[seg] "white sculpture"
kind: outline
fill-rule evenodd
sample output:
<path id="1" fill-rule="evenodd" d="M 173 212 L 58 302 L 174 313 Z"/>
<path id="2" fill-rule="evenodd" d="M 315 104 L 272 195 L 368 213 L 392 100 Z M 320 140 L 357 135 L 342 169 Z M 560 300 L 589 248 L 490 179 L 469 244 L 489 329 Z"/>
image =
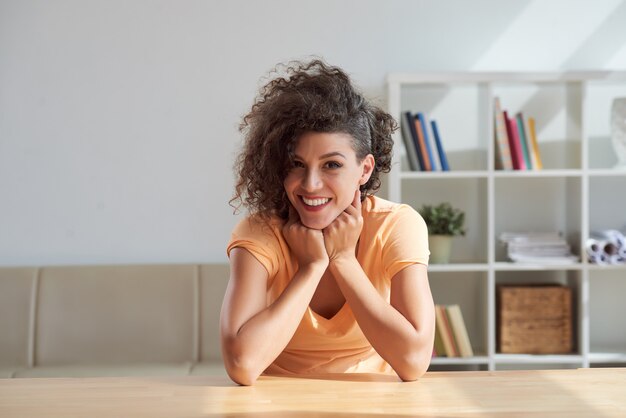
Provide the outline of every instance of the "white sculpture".
<path id="1" fill-rule="evenodd" d="M 612 142 L 618 161 L 617 165 L 614 167 L 617 169 L 626 169 L 626 97 L 621 98 L 616 98 L 613 100 L 611 114 L 611 126 Z"/>

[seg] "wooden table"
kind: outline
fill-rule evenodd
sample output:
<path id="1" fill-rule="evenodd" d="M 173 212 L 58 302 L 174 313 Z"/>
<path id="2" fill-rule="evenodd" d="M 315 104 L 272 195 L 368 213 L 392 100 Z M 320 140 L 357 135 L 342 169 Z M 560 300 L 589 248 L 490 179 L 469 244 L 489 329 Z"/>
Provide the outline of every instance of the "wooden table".
<path id="1" fill-rule="evenodd" d="M 430 372 L 417 382 L 403 383 L 391 376 L 369 375 L 334 375 L 321 378 L 296 378 L 262 377 L 253 387 L 238 387 L 225 378 L 195 376 L 171 378 L 64 378 L 0 379 L 0 417 L 129 417 L 133 416 L 160 417 L 320 417 L 377 417 L 381 415 L 421 417 L 595 417 L 626 417 L 626 368 L 620 369 L 591 369 L 544 371 L 455 372 Z"/>

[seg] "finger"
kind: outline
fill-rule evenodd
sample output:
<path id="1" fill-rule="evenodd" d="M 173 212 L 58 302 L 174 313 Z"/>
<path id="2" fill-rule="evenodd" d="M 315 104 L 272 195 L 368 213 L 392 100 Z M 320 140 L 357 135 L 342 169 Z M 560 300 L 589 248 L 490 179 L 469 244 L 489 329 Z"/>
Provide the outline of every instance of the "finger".
<path id="1" fill-rule="evenodd" d="M 362 209 L 361 192 L 359 188 L 358 187 L 355 193 L 355 205 L 354 205 L 360 215 Z"/>
<path id="2" fill-rule="evenodd" d="M 352 203 L 346 208 L 345 212 L 353 216 L 358 216 L 361 212 L 360 191 L 357 189 L 354 196 Z"/>

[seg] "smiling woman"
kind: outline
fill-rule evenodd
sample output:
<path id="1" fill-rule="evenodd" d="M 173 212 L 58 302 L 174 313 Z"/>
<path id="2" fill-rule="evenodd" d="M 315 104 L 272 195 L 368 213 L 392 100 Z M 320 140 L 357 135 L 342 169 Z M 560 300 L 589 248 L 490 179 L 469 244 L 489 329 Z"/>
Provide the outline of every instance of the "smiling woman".
<path id="1" fill-rule="evenodd" d="M 425 372 L 430 362 L 434 337 L 434 308 L 427 277 L 428 246 L 426 225 L 418 213 L 407 205 L 396 204 L 373 196 L 380 184 L 379 173 L 389 171 L 392 147 L 391 133 L 398 127 L 391 116 L 371 104 L 355 89 L 346 73 L 319 60 L 293 64 L 285 69 L 285 74 L 267 82 L 241 125 L 246 143 L 235 164 L 238 176 L 234 201 L 243 204 L 251 213 L 235 227 L 227 248 L 231 266 L 231 276 L 222 307 L 220 322 L 222 350 L 226 369 L 233 380 L 241 384 L 252 384 L 260 374 L 311 374 L 347 372 L 395 373 L 403 380 L 415 380 Z"/>

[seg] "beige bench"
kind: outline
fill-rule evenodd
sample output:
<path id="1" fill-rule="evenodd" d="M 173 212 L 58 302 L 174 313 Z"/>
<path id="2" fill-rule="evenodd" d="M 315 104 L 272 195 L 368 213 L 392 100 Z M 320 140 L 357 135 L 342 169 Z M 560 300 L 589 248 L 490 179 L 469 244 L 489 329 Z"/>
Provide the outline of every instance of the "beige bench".
<path id="1" fill-rule="evenodd" d="M 57 376 L 70 377 L 90 376 L 225 374 L 221 359 L 218 331 L 219 310 L 228 279 L 228 264 L 213 264 L 209 265 L 151 265 L 0 268 L 0 378 Z"/>

